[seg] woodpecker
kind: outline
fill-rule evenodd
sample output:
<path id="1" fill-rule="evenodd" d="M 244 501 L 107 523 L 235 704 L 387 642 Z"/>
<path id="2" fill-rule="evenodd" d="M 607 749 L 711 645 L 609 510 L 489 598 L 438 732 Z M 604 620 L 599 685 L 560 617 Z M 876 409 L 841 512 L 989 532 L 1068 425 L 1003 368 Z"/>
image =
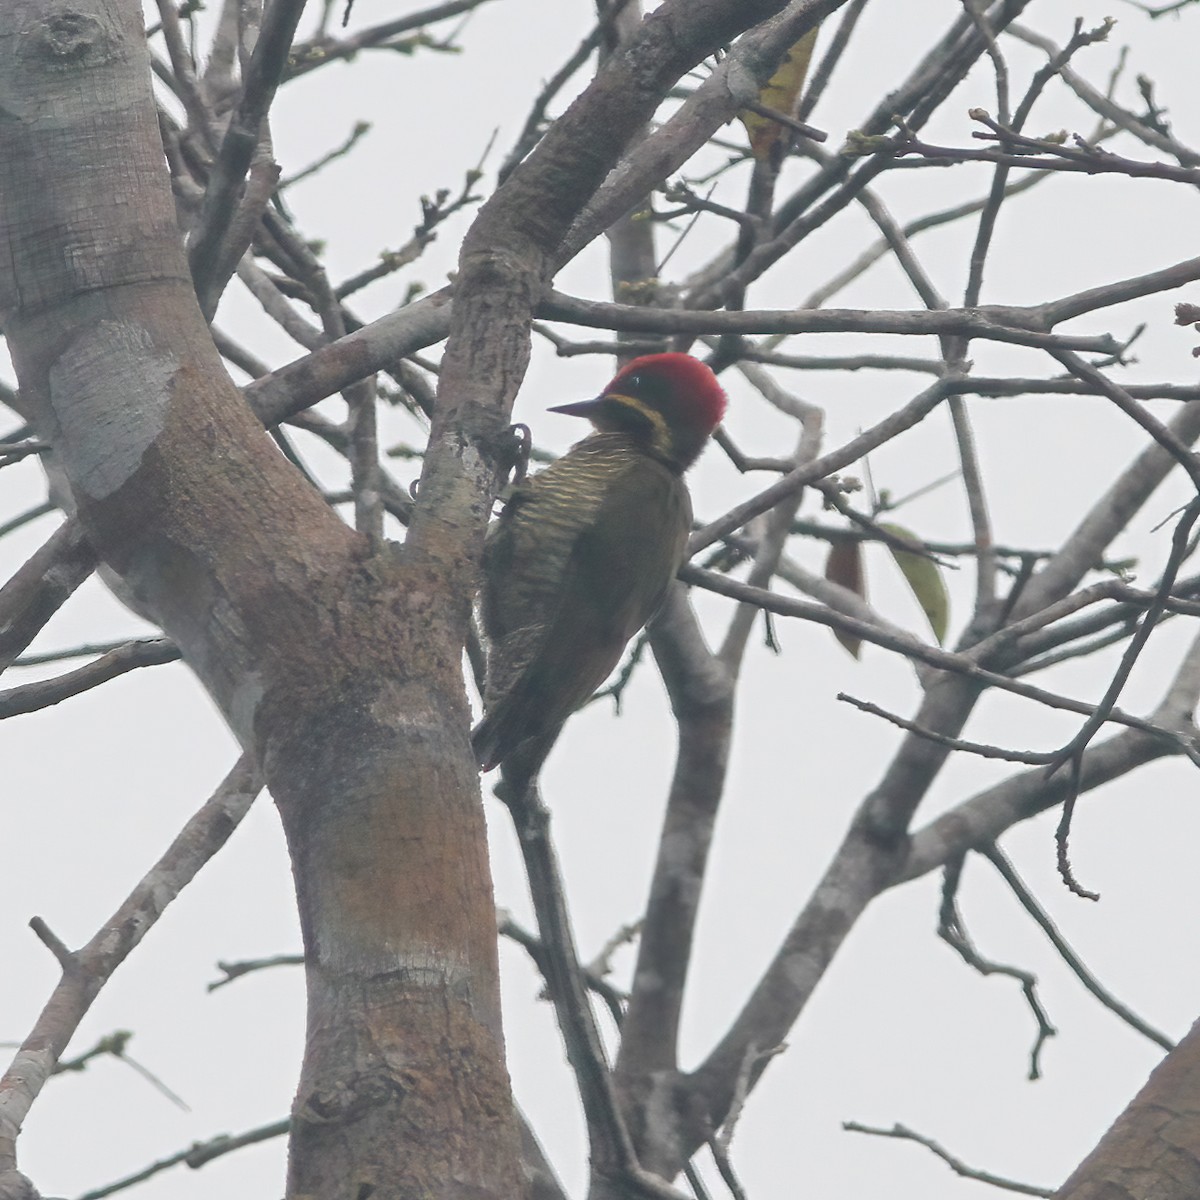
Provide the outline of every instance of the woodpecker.
<path id="1" fill-rule="evenodd" d="M 531 738 L 547 752 L 563 722 L 590 697 L 616 666 L 626 644 L 655 614 L 684 558 L 693 511 L 683 475 L 697 458 L 725 412 L 726 397 L 710 368 L 682 352 L 641 356 L 624 367 L 597 398 L 553 407 L 549 411 L 588 418 L 595 430 L 551 466 L 519 484 L 487 536 L 484 554 L 481 617 L 488 655 L 483 718 L 471 736 L 478 763 L 485 771 L 501 764 Z"/>

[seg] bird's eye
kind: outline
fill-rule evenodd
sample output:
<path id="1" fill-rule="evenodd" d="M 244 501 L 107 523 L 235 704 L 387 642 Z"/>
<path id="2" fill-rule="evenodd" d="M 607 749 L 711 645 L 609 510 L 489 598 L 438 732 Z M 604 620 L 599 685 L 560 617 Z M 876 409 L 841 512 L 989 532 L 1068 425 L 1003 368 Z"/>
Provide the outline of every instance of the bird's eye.
<path id="1" fill-rule="evenodd" d="M 627 382 L 630 387 L 635 388 L 640 387 L 642 381 L 640 375 L 634 374 L 628 378 Z"/>

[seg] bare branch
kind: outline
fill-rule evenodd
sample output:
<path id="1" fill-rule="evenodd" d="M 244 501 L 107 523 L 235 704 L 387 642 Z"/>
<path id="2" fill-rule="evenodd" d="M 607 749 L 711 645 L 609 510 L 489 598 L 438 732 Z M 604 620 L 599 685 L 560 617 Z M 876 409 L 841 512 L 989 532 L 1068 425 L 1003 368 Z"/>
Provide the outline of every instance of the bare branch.
<path id="1" fill-rule="evenodd" d="M 708 647 L 683 587 L 675 584 L 650 629 L 651 644 L 678 724 L 678 746 L 657 853 L 617 1065 L 618 1079 L 643 1079 L 655 1071 L 670 1072 L 678 1068 L 678 1039 L 703 885 L 710 861 L 716 817 L 723 797 L 733 722 L 733 677 Z"/>
<path id="2" fill-rule="evenodd" d="M 1153 493 L 1177 462 L 1175 455 L 1159 444 L 1153 443 L 1145 447 L 1098 500 L 1073 532 L 1065 539 L 1059 551 L 1038 570 L 1016 602 L 1013 615 L 1019 618 L 1043 608 L 1066 595 L 1093 566 L 1103 558 L 1109 545 Z M 1179 442 L 1189 446 L 1200 434 L 1200 405 L 1184 405 L 1168 424 L 1168 429 Z"/>
<path id="3" fill-rule="evenodd" d="M 1103 715 L 1115 702 L 1154 626 L 1164 610 L 1178 571 L 1188 547 L 1188 540 L 1192 527 L 1200 516 L 1200 497 L 1192 501 L 1184 515 L 1177 524 L 1172 540 L 1172 551 L 1155 595 L 1132 638 L 1119 666 L 1095 713 L 1057 758 L 1047 774 L 1052 774 L 1069 759 L 1076 758 L 1103 722 Z"/>
<path id="4" fill-rule="evenodd" d="M 478 9 L 489 0 L 445 0 L 443 2 L 337 39 L 322 35 L 313 40 L 295 45 L 288 66 L 288 79 L 297 78 L 329 63 L 353 59 L 361 50 L 379 48 L 410 52 L 419 45 L 438 45 L 422 33 L 427 25 Z M 416 36 L 399 43 L 400 36 L 417 30 Z"/>
<path id="5" fill-rule="evenodd" d="M 894 882 L 905 882 L 933 870 L 969 849 L 993 844 L 1007 829 L 1059 804 L 1067 791 L 1067 782 L 1061 774 L 1047 781 L 1044 768 L 1036 767 L 1015 775 L 971 797 L 912 834 L 904 862 Z M 1178 753 L 1180 746 L 1129 728 L 1106 741 L 1090 745 L 1083 755 L 1079 786 L 1081 793 L 1103 785 L 1167 754 Z M 1200 698 L 1200 637 L 1193 641 L 1162 701 L 1151 716 L 1154 724 L 1177 730 L 1182 738 L 1198 741 L 1191 716 Z"/>
<path id="6" fill-rule="evenodd" d="M 1037 1025 L 1035 1040 L 1030 1054 L 1029 1081 L 1041 1079 L 1040 1056 L 1046 1042 L 1058 1032 L 1049 1019 L 1037 991 L 1037 977 L 1031 972 L 984 958 L 974 945 L 967 931 L 957 905 L 957 895 L 966 856 L 961 856 L 945 864 L 937 933 L 965 962 L 983 976 L 1002 975 L 1017 980 Z"/>
<path id="7" fill-rule="evenodd" d="M 1049 915 L 1041 906 L 998 845 L 980 847 L 980 853 L 989 860 L 1008 885 L 1021 905 L 1043 931 L 1067 966 L 1093 996 L 1128 1025 L 1168 1052 L 1174 1048 L 1175 1042 L 1146 1022 L 1102 986 L 1067 942 Z"/>
<path id="8" fill-rule="evenodd" d="M 271 427 L 395 361 L 442 340 L 449 331 L 451 316 L 448 290 L 434 293 L 359 329 L 249 384 L 242 392 L 263 424 Z"/>
<path id="9" fill-rule="evenodd" d="M 223 978 L 210 982 L 207 986 L 207 991 L 212 992 L 248 974 L 278 966 L 288 966 L 303 965 L 305 961 L 303 954 L 280 954 L 265 959 L 249 960 L 231 963 L 220 961 L 216 965 L 223 973 Z"/>
<path id="10" fill-rule="evenodd" d="M 278 188 L 281 193 L 295 184 L 319 173 L 331 163 L 349 155 L 359 141 L 369 133 L 372 127 L 369 121 L 360 120 L 355 122 L 350 133 L 342 143 L 292 175 L 280 178 Z"/>
<path id="11" fill-rule="evenodd" d="M 766 590 L 755 588 L 717 573 L 689 565 L 680 570 L 680 579 L 743 602 L 755 603 L 765 610 L 779 615 L 794 616 L 848 632 L 966 678 L 975 683 L 999 688 L 1052 707 L 1092 717 L 1097 711 L 1095 706 L 1027 684 L 981 666 L 977 656 L 943 651 L 912 638 L 892 634 L 869 623 L 834 612 L 822 606 L 788 598 Z M 1194 760 L 1200 759 L 1200 750 L 1186 737 L 1172 729 L 1112 708 L 1103 719 L 1152 734 L 1165 739 Z"/>
<path id="12" fill-rule="evenodd" d="M 559 256 L 561 263 L 569 260 L 634 206 L 639 199 L 680 167 L 740 109 L 757 100 L 759 88 L 773 72 L 788 48 L 846 1 L 842 0 L 793 0 L 787 5 L 771 5 L 780 15 L 745 34 L 673 116 L 634 147 L 615 168 L 587 204 L 565 238 Z"/>
<path id="13" fill-rule="evenodd" d="M 1159 162 L 1132 159 L 1091 148 L 1070 147 L 1041 139 L 1024 138 L 1004 128 L 1004 144 L 1012 143 L 1013 149 L 976 149 L 936 145 L 912 137 L 902 136 L 894 140 L 870 138 L 860 146 L 864 154 L 875 154 L 884 151 L 897 155 L 915 155 L 914 160 L 896 159 L 896 166 L 933 167 L 970 162 L 983 162 L 1034 170 L 1089 174 L 1116 174 L 1133 178 L 1152 178 L 1194 185 L 1200 182 L 1200 169 Z M 983 118 L 982 110 L 973 110 Z"/>
<path id="14" fill-rule="evenodd" d="M 262 785 L 250 758 L 242 757 L 216 791 L 183 828 L 169 848 L 108 921 L 82 949 L 63 958 L 63 976 L 7 1072 L 0 1081 L 0 1174 L 16 1169 L 15 1140 L 30 1109 L 92 1003 L 115 970 L 140 941 L 174 899 L 233 833 Z"/>
<path id="15" fill-rule="evenodd" d="M 0 537 L 5 536 L 44 516 L 57 511 L 57 506 L 48 501 L 37 505 L 0 524 Z"/>
<path id="16" fill-rule="evenodd" d="M 178 648 L 170 639 L 160 637 L 132 641 L 106 653 L 91 663 L 53 679 L 22 685 L 0 692 L 0 719 L 21 715 L 49 707 L 138 668 L 178 661 L 182 657 Z"/>
<path id="17" fill-rule="evenodd" d="M 548 958 L 546 947 L 541 939 L 521 926 L 506 912 L 498 911 L 498 931 L 500 936 L 508 938 L 525 949 L 548 986 L 543 995 L 549 997 L 555 970 Z M 625 998 L 620 991 L 603 977 L 604 972 L 596 970 L 594 963 L 583 967 L 581 963 L 579 967 L 589 988 L 603 1000 L 616 1027 L 620 1028 L 623 1022 Z"/>
<path id="18" fill-rule="evenodd" d="M 1109 97 L 1098 91 L 1067 66 L 1057 72 L 1066 84 L 1081 100 L 1102 117 L 1123 129 L 1154 149 L 1170 154 L 1185 166 L 1200 167 L 1200 155 L 1160 130 L 1153 128 L 1117 104 Z M 1064 53 L 1053 41 L 1020 24 L 1013 22 L 1008 31 L 1013 37 L 1041 49 L 1054 59 Z"/>
<path id="19" fill-rule="evenodd" d="M 797 108 L 797 116 L 802 120 L 807 118 L 815 108 L 848 45 L 861 14 L 866 5 L 866 0 L 849 0 L 836 30 L 820 61 L 812 73 Z"/>
<path id="20" fill-rule="evenodd" d="M 963 1161 L 944 1149 L 940 1144 L 899 1124 L 894 1125 L 890 1130 L 850 1121 L 843 1123 L 842 1128 L 847 1131 L 912 1141 L 924 1146 L 940 1158 L 958 1175 L 1019 1194 L 1040 1197 L 1053 1197 L 1055 1189 L 1041 1188 L 1002 1177 L 989 1172 L 967 1166 Z"/>
<path id="21" fill-rule="evenodd" d="M 235 1135 L 220 1134 L 204 1142 L 194 1143 L 186 1149 L 150 1164 L 146 1168 L 113 1183 L 84 1193 L 78 1200 L 100 1200 L 141 1183 L 175 1166 L 182 1165 L 197 1169 L 216 1159 L 245 1147 L 287 1135 L 291 1125 L 290 1117 Z"/>
<path id="22" fill-rule="evenodd" d="M 202 307 L 210 316 L 227 279 L 221 275 L 223 269 L 232 270 L 241 251 L 227 242 L 244 177 L 259 146 L 261 131 L 283 73 L 296 27 L 304 8 L 304 0 L 276 0 L 267 11 L 247 69 L 241 97 L 229 123 L 206 189 L 203 206 L 189 245 L 189 263 Z"/>
<path id="23" fill-rule="evenodd" d="M 70 595 L 95 569 L 96 557 L 77 519 L 68 519 L 44 545 L 36 552 L 0 590 L 0 672 L 6 669 L 28 645 Z"/>
<path id="24" fill-rule="evenodd" d="M 1111 353 L 1118 347 L 1112 336 L 1088 337 L 1048 334 L 1043 312 L 1047 306 L 1031 309 L 984 307 L 973 310 L 947 309 L 931 311 L 845 310 L 832 309 L 734 312 L 690 309 L 664 309 L 581 300 L 553 291 L 536 310 L 541 317 L 597 328 L 683 335 L 845 332 L 943 336 L 950 335 L 984 339 L 1039 348 Z M 1196 259 L 1195 277 L 1200 277 L 1200 259 Z"/>
<path id="25" fill-rule="evenodd" d="M 933 411 L 947 394 L 947 378 L 938 380 L 896 411 L 840 448 L 792 471 L 748 501 L 734 507 L 723 516 L 694 532 L 689 540 L 688 553 L 693 556 L 726 535 L 734 532 L 752 518 L 771 508 L 782 499 L 799 489 L 842 469 L 901 432 L 916 425 Z"/>
<path id="26" fill-rule="evenodd" d="M 1007 750 L 1000 747 L 950 737 L 889 712 L 874 703 L 862 700 L 840 691 L 836 698 L 868 714 L 878 716 L 902 729 L 942 746 L 987 758 L 1031 765 L 1047 765 L 1057 756 L 1057 752 L 1030 752 Z"/>
<path id="27" fill-rule="evenodd" d="M 549 838 L 549 817 L 535 786 L 513 787 L 502 785 L 499 795 L 510 811 L 524 859 L 539 928 L 542 953 L 540 962 L 587 1117 L 592 1160 L 601 1171 L 626 1174 L 640 1171 L 636 1154 L 621 1114 L 603 1046 L 591 1010 L 577 954 L 555 853 Z"/>

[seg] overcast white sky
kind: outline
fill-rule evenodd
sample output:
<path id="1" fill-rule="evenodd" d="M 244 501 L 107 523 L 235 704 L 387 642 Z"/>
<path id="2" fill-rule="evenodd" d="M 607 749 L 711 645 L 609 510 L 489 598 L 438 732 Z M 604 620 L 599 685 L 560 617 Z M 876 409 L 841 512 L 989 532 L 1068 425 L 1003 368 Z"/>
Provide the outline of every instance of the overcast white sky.
<path id="1" fill-rule="evenodd" d="M 915 1146 L 841 1133 L 842 1120 L 908 1124 L 980 1167 L 1049 1187 L 1061 1181 L 1145 1079 L 1160 1052 L 1088 998 L 983 862 L 970 862 L 962 910 L 983 954 L 1038 972 L 1043 1000 L 1060 1033 L 1043 1052 L 1044 1080 L 1025 1081 L 1034 1025 L 1013 980 L 975 976 L 935 936 L 938 880 L 928 878 L 882 898 L 858 926 L 746 1110 L 732 1154 L 753 1199 L 950 1200 L 985 1194 Z M 112 1059 L 53 1083 L 35 1106 L 21 1142 L 21 1166 L 48 1195 L 75 1196 L 221 1132 L 235 1133 L 285 1116 L 297 1076 L 304 1014 L 299 970 L 279 968 L 207 994 L 217 963 L 299 949 L 289 872 L 276 813 L 264 797 L 227 847 L 174 906 L 100 997 L 71 1048 L 78 1053 L 115 1028 L 135 1031 L 129 1052 L 191 1106 L 185 1113 Z M 56 965 L 25 925 L 37 913 L 71 946 L 90 937 L 233 763 L 235 744 L 184 667 L 142 670 L 57 708 L 0 725 L 5 780 L 0 897 L 0 1040 L 21 1040 L 57 977 Z M 917 692 L 906 663 L 869 646 L 855 664 L 821 627 L 778 621 L 781 656 L 755 643 L 739 693 L 738 734 L 705 904 L 683 1041 L 694 1062 L 733 1016 L 898 743 L 898 732 L 833 700 L 841 689 L 910 714 Z M 496 131 L 492 168 L 514 142 L 534 93 L 589 29 L 590 3 L 497 0 L 480 8 L 460 36 L 465 54 L 370 55 L 316 72 L 283 90 L 272 124 L 285 176 L 339 143 L 361 117 L 374 126 L 355 154 L 288 196 L 303 234 L 328 241 L 328 273 L 337 281 L 404 241 L 419 217 L 418 195 L 457 185 Z M 1192 925 L 1198 817 L 1190 768 L 1162 762 L 1083 800 L 1072 851 L 1080 880 L 1104 894 L 1096 906 L 1068 896 L 1055 876 L 1052 819 L 1015 829 L 1003 844 L 1087 963 L 1127 1003 L 1176 1038 L 1200 1011 L 1200 984 Z M 620 721 L 602 704 L 574 719 L 545 779 L 582 952 L 588 957 L 644 904 L 673 752 L 666 700 L 650 665 L 631 686 Z M 1004 209 L 984 300 L 1022 304 L 1165 266 L 1192 254 L 1195 194 L 1179 184 L 1071 177 L 1052 180 Z M 1103 401 L 1086 397 L 972 402 L 999 541 L 1050 547 L 1143 442 L 1143 435 Z M 587 1177 L 582 1128 L 552 1017 L 520 949 L 502 947 L 509 1059 L 518 1097 L 575 1196 Z M 812 120 L 840 142 L 960 9 L 956 0 L 868 6 L 852 52 Z M 1112 41 L 1076 61 L 1101 86 L 1124 43 L 1132 48 L 1119 99 L 1136 108 L 1135 74 L 1149 73 L 1182 141 L 1200 145 L 1195 98 L 1196 13 L 1152 22 L 1123 2 Z M 284 1145 L 280 1139 L 192 1171 L 178 1167 L 131 1192 L 144 1200 L 257 1199 L 282 1193 Z M 545 406 L 594 393 L 612 368 L 605 358 L 557 360 L 540 343 L 516 412 L 542 445 L 561 451 L 581 431 Z M 825 409 L 829 448 L 924 387 L 918 376 L 795 374 L 784 382 Z M 1151 322 L 1126 379 L 1193 381 L 1190 332 L 1171 327 L 1170 305 L 1184 293 L 1075 323 L 1077 331 L 1126 335 L 1139 320 Z M 858 212 L 844 214 L 751 297 L 755 307 L 792 306 L 874 238 Z M 944 415 L 873 459 L 875 482 L 901 495 L 955 468 Z M 143 629 L 94 579 L 51 621 L 35 650 L 101 641 Z M 986 703 L 966 736 L 1026 748 L 1049 749 L 1069 736 L 1077 720 L 1006 698 Z M 880 190 L 902 219 L 984 191 L 983 168 L 895 173 Z M 790 453 L 795 434 L 732 378 L 728 430 L 752 453 Z M 367 318 L 388 311 L 414 278 L 436 288 L 451 268 L 466 217 L 447 228 L 418 265 L 354 301 Z M 1155 704 L 1190 632 L 1181 620 L 1157 633 L 1121 704 L 1138 713 Z M 1140 557 L 1139 580 L 1153 580 L 1171 532 L 1153 529 L 1187 494 L 1175 480 L 1139 516 L 1117 553 Z M 690 477 L 698 516 L 707 519 L 758 488 L 712 449 Z M 500 806 L 488 800 L 498 903 L 532 925 L 519 858 Z M 966 535 L 965 503 L 953 484 L 907 507 L 898 519 L 931 539 Z M 275 365 L 300 353 L 256 315 L 235 287 L 217 322 Z M 957 300 L 973 226 L 918 238 L 916 250 L 944 292 Z M 969 106 L 995 107 L 992 80 L 982 69 L 954 94 L 928 135 L 958 145 L 970 140 Z M 948 765 L 921 820 L 1011 773 L 1006 765 L 962 759 Z M 885 262 L 834 302 L 849 307 L 920 307 L 897 271 Z M 1093 24 L 1111 11 L 1082 0 L 1038 0 L 1027 23 L 1062 43 L 1077 13 Z M 880 553 L 870 566 L 872 597 L 886 615 L 919 631 L 922 620 Z M 43 481 L 33 462 L 0 471 L 0 521 L 42 499 Z M 1091 130 L 1093 118 L 1053 87 L 1031 130 Z M 564 290 L 605 298 L 603 246 L 594 246 L 562 276 Z M 50 516 L 0 541 L 0 573 L 6 578 L 55 527 Z M 980 371 L 1049 372 L 1033 353 L 975 345 Z M 1097 696 L 1114 660 L 1060 670 L 1052 687 Z M 420 6 L 359 0 L 353 24 L 372 24 Z M 1018 95 L 1039 56 L 1005 43 Z M 811 337 L 792 344 L 806 353 L 865 346 L 865 339 Z M 966 569 L 951 581 L 957 633 L 972 593 Z M 704 260 L 716 229 L 687 243 L 671 269 Z M 729 616 L 727 603 L 704 596 L 699 607 L 715 636 Z M 415 431 L 390 413 L 384 442 L 412 440 Z M 715 197 L 738 205 L 744 184 L 732 181 Z M 872 349 L 931 352 L 876 338 Z M 633 961 L 627 950 L 616 961 L 623 982 Z"/>

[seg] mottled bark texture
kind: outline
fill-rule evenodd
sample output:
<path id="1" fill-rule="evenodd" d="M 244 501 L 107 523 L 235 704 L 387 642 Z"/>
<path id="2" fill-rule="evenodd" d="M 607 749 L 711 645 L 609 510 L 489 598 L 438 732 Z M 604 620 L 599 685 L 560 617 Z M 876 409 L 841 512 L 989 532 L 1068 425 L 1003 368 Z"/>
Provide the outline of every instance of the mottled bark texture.
<path id="1" fill-rule="evenodd" d="M 198 307 L 182 249 L 158 132 L 140 6 L 129 0 L 30 0 L 0 5 L 0 219 L 6 254 L 0 273 L 0 313 L 26 398 L 67 475 L 80 521 L 97 553 L 177 643 L 243 743 L 260 761 L 282 816 L 292 856 L 308 963 L 309 1032 L 292 1136 L 289 1196 L 514 1198 L 525 1191 L 501 1037 L 492 897 L 478 785 L 467 742 L 468 710 L 460 668 L 471 564 L 426 542 L 373 555 L 278 452 L 227 376 Z M 440 498 L 445 523 L 482 521 L 479 512 L 455 513 L 453 496 Z"/>

